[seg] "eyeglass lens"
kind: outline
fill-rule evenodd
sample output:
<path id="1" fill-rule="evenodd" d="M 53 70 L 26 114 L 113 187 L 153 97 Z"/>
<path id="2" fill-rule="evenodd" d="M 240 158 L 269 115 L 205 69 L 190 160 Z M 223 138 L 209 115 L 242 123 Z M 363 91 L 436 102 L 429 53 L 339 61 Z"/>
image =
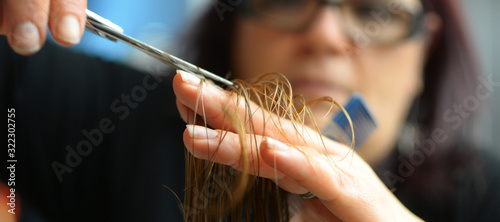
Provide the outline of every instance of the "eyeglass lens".
<path id="1" fill-rule="evenodd" d="M 253 17 L 262 22 L 275 27 L 275 28 L 293 31 L 300 31 L 305 29 L 314 19 L 324 5 L 329 5 L 336 6 L 341 23 L 346 35 L 353 39 L 367 38 L 376 43 L 382 44 L 395 42 L 409 37 L 410 32 L 413 28 L 417 14 L 406 8 L 401 1 L 381 0 L 358 0 L 336 1 L 306 0 L 250 0 L 249 5 L 249 9 L 252 13 Z M 419 8 L 412 11 L 419 11 Z"/>

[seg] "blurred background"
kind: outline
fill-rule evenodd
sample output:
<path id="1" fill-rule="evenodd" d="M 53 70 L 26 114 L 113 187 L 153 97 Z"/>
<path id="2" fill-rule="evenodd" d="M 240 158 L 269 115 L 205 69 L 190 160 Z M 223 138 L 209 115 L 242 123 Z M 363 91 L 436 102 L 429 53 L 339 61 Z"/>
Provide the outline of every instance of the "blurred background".
<path id="1" fill-rule="evenodd" d="M 174 53 L 176 38 L 181 31 L 186 27 L 188 21 L 200 14 L 202 9 L 204 9 L 209 1 L 205 0 L 145 0 L 141 1 L 121 0 L 108 0 L 104 1 L 92 0 L 88 0 L 88 9 L 109 20 L 123 28 L 124 33 L 165 51 Z M 124 63 L 138 69 L 143 69 L 148 66 L 148 62 L 155 63 L 156 61 L 133 48 L 121 42 L 115 43 L 85 31 L 81 43 L 71 49 L 78 51 L 94 56 L 100 57 L 106 60 Z"/>
<path id="2" fill-rule="evenodd" d="M 498 59 L 500 58 L 500 45 L 498 41 L 500 34 L 500 26 L 496 23 L 500 21 L 500 16 L 498 12 L 500 8 L 500 1 L 496 0 L 460 0 L 463 4 L 464 13 L 468 21 L 469 30 L 475 44 L 481 67 L 485 75 L 492 75 L 493 82 L 500 82 L 500 64 Z M 497 144 L 500 144 L 500 87 L 496 87 L 494 93 L 490 99 L 492 103 L 490 113 L 491 111 L 491 116 L 486 120 L 487 124 L 485 139 L 490 143 L 495 145 L 497 153 L 500 153 L 500 149 Z"/>
<path id="3" fill-rule="evenodd" d="M 88 0 L 88 8 L 98 14 L 112 21 L 123 28 L 125 33 L 135 38 L 175 55 L 176 49 L 176 38 L 192 19 L 199 15 L 213 0 L 144 0 L 140 1 L 114 0 L 99 1 L 95 0 Z M 493 75 L 493 82 L 500 82 L 500 44 L 495 40 L 500 38 L 500 29 L 496 22 L 500 20 L 500 0 L 461 0 L 463 4 L 464 13 L 468 21 L 469 30 L 474 41 L 482 68 L 486 75 Z M 122 43 L 115 43 L 86 32 L 80 44 L 71 49 L 108 60 L 124 63 L 139 69 L 143 69 L 149 65 L 157 62 L 129 46 Z M 492 98 L 491 115 L 486 120 L 487 124 L 484 136 L 485 142 L 492 144 L 500 144 L 500 87 L 496 87 Z M 500 153 L 500 149 L 496 150 Z"/>

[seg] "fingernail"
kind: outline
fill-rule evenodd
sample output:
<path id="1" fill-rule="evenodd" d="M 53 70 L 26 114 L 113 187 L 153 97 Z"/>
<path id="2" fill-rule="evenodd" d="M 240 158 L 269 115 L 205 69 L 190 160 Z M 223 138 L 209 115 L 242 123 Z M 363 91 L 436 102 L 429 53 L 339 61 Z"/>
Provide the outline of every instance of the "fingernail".
<path id="1" fill-rule="evenodd" d="M 196 125 L 189 125 L 185 126 L 187 127 L 190 137 L 198 139 L 212 139 L 217 137 L 218 133 L 217 131 L 204 127 Z"/>
<path id="2" fill-rule="evenodd" d="M 200 81 L 200 79 L 194 75 L 190 73 L 181 70 L 177 70 L 177 71 L 181 76 L 182 80 L 187 83 L 193 85 L 199 85 Z"/>
<path id="3" fill-rule="evenodd" d="M 271 138 L 267 137 L 266 136 L 267 147 L 268 147 L 275 150 L 289 150 L 290 148 L 290 147 L 286 145 L 281 142 Z"/>
<path id="4" fill-rule="evenodd" d="M 19 24 L 14 28 L 11 38 L 11 43 L 13 48 L 16 52 L 23 53 L 33 53 L 39 50 L 41 46 L 40 45 L 40 35 L 37 27 L 31 22 L 27 21 Z"/>
<path id="5" fill-rule="evenodd" d="M 70 15 L 66 15 L 60 19 L 57 29 L 58 38 L 68 43 L 74 44 L 78 44 L 80 41 L 80 25 L 76 16 L 69 14 Z"/>

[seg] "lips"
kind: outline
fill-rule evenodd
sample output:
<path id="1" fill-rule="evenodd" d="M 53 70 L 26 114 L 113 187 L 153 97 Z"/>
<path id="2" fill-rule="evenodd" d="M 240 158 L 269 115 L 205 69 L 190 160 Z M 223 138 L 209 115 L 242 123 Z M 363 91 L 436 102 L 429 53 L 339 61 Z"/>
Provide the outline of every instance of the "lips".
<path id="1" fill-rule="evenodd" d="M 292 80 L 291 82 L 293 94 L 298 95 L 303 95 L 306 99 L 310 99 L 327 96 L 331 97 L 336 100 L 340 99 L 344 96 L 342 90 L 339 86 L 334 83 L 329 82 L 325 80 L 319 79 L 307 79 L 303 78 L 303 79 Z"/>

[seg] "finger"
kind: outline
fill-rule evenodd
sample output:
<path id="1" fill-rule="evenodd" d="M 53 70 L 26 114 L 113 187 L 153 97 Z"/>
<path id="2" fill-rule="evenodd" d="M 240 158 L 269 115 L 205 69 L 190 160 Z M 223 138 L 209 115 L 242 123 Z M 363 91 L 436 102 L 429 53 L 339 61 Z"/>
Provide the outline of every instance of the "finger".
<path id="1" fill-rule="evenodd" d="M 304 187 L 317 196 L 323 199 L 327 199 L 331 193 L 332 187 L 332 181 L 325 182 L 325 176 L 332 173 L 325 170 L 326 169 L 331 169 L 334 165 L 326 164 L 322 159 L 324 158 L 315 151 L 309 151 L 306 149 L 293 148 L 278 141 L 268 137 L 265 142 L 261 145 L 261 149 L 260 151 L 262 159 L 268 164 L 273 163 L 279 171 L 295 180 Z"/>
<path id="2" fill-rule="evenodd" d="M 180 115 L 182 119 L 183 119 L 185 123 L 190 124 L 195 124 L 195 116 L 194 111 L 193 111 L 186 106 L 181 103 L 177 100 L 176 99 L 176 104 Z"/>
<path id="3" fill-rule="evenodd" d="M 16 52 L 23 55 L 29 55 L 35 53 L 40 49 L 46 38 L 46 28 L 48 20 L 49 4 L 49 0 L 17 0 L 13 1 L 2 1 L 2 22 L 0 30 L 0 33 L 7 35 L 8 42 L 12 49 Z"/>
<path id="4" fill-rule="evenodd" d="M 214 128 L 225 129 L 235 131 L 226 114 L 226 108 L 229 110 L 245 110 L 244 103 L 237 104 L 234 97 L 231 99 L 229 93 L 219 89 L 210 84 L 201 84 L 200 79 L 191 74 L 179 71 L 179 75 L 174 76 L 174 91 L 179 102 L 190 109 L 195 110 L 197 114 L 204 116 L 208 124 Z M 260 123 L 263 119 L 260 117 L 256 117 L 254 122 Z M 239 112 L 240 116 L 244 116 L 245 112 Z M 240 107 L 235 108 L 237 105 Z"/>
<path id="5" fill-rule="evenodd" d="M 343 220 L 363 221 L 373 216 L 377 212 L 373 210 L 373 206 L 370 201 L 374 201 L 371 193 L 366 190 L 371 189 L 374 193 L 390 192 L 382 184 L 371 170 L 368 165 L 354 154 L 351 159 L 345 159 L 339 162 L 334 162 L 326 156 L 317 152 L 311 152 L 306 155 L 297 149 L 288 146 L 278 141 L 268 138 L 266 144 L 261 147 L 261 157 L 266 163 L 275 162 L 278 170 L 284 174 L 294 179 L 302 186 L 310 192 L 316 195 L 334 215 Z"/>
<path id="6" fill-rule="evenodd" d="M 187 129 L 184 133 L 184 143 L 189 152 L 196 157 L 229 166 L 240 171 L 245 170 L 250 174 L 270 179 L 274 181 L 284 189 L 293 192 L 306 192 L 306 190 L 299 185 L 292 179 L 283 175 L 282 173 L 274 169 L 274 165 L 269 165 L 264 162 L 260 156 L 256 144 L 261 144 L 262 137 L 249 135 L 245 138 L 248 145 L 246 152 L 242 152 L 239 136 L 231 132 L 209 129 L 202 126 L 187 125 Z M 248 162 L 244 163 L 241 159 L 245 156 L 248 157 Z"/>
<path id="7" fill-rule="evenodd" d="M 339 146 L 328 146 L 328 143 L 336 143 L 332 141 L 320 138 L 320 134 L 316 131 L 297 123 L 281 118 L 264 110 L 256 104 L 252 102 L 246 103 L 244 99 L 214 86 L 212 84 L 200 83 L 200 79 L 191 74 L 183 72 L 178 72 L 179 74 L 174 77 L 174 91 L 179 102 L 190 109 L 195 110 L 197 114 L 205 117 L 207 124 L 214 128 L 222 129 L 237 132 L 237 128 L 234 124 L 235 121 L 230 120 L 227 113 L 235 113 L 243 120 L 247 120 L 250 112 L 251 114 L 251 120 L 246 121 L 245 124 L 253 124 L 252 126 L 246 125 L 247 129 L 251 128 L 254 134 L 270 137 L 277 139 L 281 141 L 298 145 L 307 145 L 310 147 L 337 147 Z M 347 153 L 343 149 L 340 153 Z"/>
<path id="8" fill-rule="evenodd" d="M 288 200 L 289 208 L 295 210 L 295 212 L 291 211 L 292 217 L 290 221 L 319 221 L 338 222 L 342 221 L 332 214 L 328 208 L 326 208 L 322 202 L 316 198 L 310 199 L 303 199 L 298 196 L 289 196 Z"/>
<path id="9" fill-rule="evenodd" d="M 54 37 L 55 41 L 63 45 L 74 45 L 79 43 L 82 36 L 86 19 L 86 14 L 85 10 L 87 7 L 87 0 L 52 0 L 50 4 L 49 26 L 53 37 Z"/>
<path id="10" fill-rule="evenodd" d="M 307 175 L 311 172 L 300 168 L 307 168 L 306 161 L 295 158 L 293 166 L 282 163 L 284 158 L 276 155 L 270 158 L 262 149 L 267 150 L 273 149 L 276 150 L 282 149 L 287 151 L 294 150 L 289 148 L 283 149 L 286 145 L 282 144 L 280 149 L 273 145 L 264 145 L 269 141 L 276 141 L 269 143 L 280 143 L 277 141 L 267 138 L 262 142 L 263 138 L 256 136 L 256 141 L 252 144 L 259 144 L 261 141 L 261 152 L 257 151 L 250 146 L 246 154 L 249 158 L 247 172 L 252 174 L 271 179 L 284 189 L 293 193 L 304 193 L 310 190 L 311 192 L 318 193 L 323 189 L 324 196 L 332 196 L 325 190 L 330 189 L 334 190 L 338 187 L 331 187 L 333 183 L 328 180 L 329 175 L 325 174 Z M 241 163 L 242 149 L 237 149 L 240 143 L 237 135 L 230 132 L 223 132 L 219 130 L 213 130 L 200 126 L 188 125 L 187 129 L 184 133 L 184 141 L 188 150 L 196 157 L 213 161 L 221 164 L 228 165 L 236 169 L 241 170 L 246 166 Z M 328 203 L 336 200 L 330 200 L 322 199 L 323 202 L 328 202 L 325 206 L 327 210 L 319 210 L 313 212 L 323 218 L 336 219 L 327 212 L 332 212 L 337 216 L 343 216 L 353 212 L 338 213 L 331 209 L 339 210 L 335 208 L 341 204 L 334 204 Z M 297 217 L 310 218 L 311 214 L 301 214 Z M 348 204 L 351 208 L 355 208 L 356 202 L 353 204 Z M 285 172 L 281 172 L 279 168 L 287 168 Z M 291 173 L 288 171 L 300 171 L 297 173 Z M 266 159 L 259 154 L 267 155 Z M 292 155 L 297 157 L 297 153 L 292 153 Z M 323 170 L 326 166 L 320 166 Z M 253 143 L 247 141 L 248 145 Z M 340 202 L 351 202 L 344 200 Z M 352 217 L 344 217 L 351 219 Z M 304 183 L 308 186 L 303 186 Z"/>
<path id="11" fill-rule="evenodd" d="M 214 162 L 230 166 L 238 170 L 242 170 L 243 166 L 241 164 L 242 151 L 238 135 L 231 132 L 210 129 L 202 126 L 188 125 L 184 135 L 184 142 L 187 148 L 195 157 L 208 160 L 214 161 Z M 251 138 L 247 138 L 247 143 L 248 145 L 246 154 L 249 160 L 249 165 L 252 165 L 249 171 L 254 175 L 270 172 L 274 175 L 274 170 L 262 161 L 260 159 L 259 153 L 257 152 L 255 144 L 259 144 L 262 138 L 256 135 L 254 140 Z M 262 163 L 264 165 L 257 166 Z M 259 173 L 259 167 L 261 168 Z"/>
<path id="12" fill-rule="evenodd" d="M 181 103 L 177 100 L 176 101 L 177 107 L 181 117 L 184 121 L 185 123 L 193 125 L 204 125 L 205 121 L 205 119 L 201 116 L 195 114 L 193 110 L 190 109 L 186 106 Z"/>

